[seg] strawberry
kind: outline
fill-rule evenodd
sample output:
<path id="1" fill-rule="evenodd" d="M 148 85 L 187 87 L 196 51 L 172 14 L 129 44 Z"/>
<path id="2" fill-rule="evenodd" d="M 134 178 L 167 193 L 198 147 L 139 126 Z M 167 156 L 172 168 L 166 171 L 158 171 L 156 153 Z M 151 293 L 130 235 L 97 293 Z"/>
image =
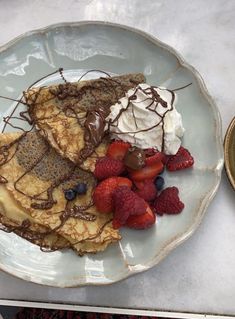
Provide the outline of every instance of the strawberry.
<path id="1" fill-rule="evenodd" d="M 102 180 L 109 177 L 116 176 L 117 176 L 123 173 L 125 169 L 125 167 L 123 163 L 119 160 L 112 158 L 105 156 L 107 157 L 105 157 L 98 159 L 95 166 L 94 175 L 98 180 Z"/>
<path id="2" fill-rule="evenodd" d="M 93 199 L 96 207 L 99 212 L 104 213 L 109 213 L 113 211 L 113 204 L 112 195 L 115 189 L 120 186 L 126 186 L 130 188 L 132 187 L 132 183 L 128 178 L 122 177 L 110 177 L 100 182 L 97 187 L 96 187 L 93 195 Z"/>
<path id="3" fill-rule="evenodd" d="M 180 201 L 179 196 L 178 197 L 179 192 L 178 188 L 173 186 L 174 187 L 169 187 L 163 190 L 160 194 L 156 199 L 154 205 L 155 211 L 160 215 L 165 214 L 163 213 L 170 214 L 177 214 L 181 212 L 183 210 L 184 206 L 183 202 Z"/>
<path id="4" fill-rule="evenodd" d="M 155 177 L 162 171 L 163 167 L 163 165 L 161 161 L 159 161 L 150 166 L 145 166 L 145 167 L 138 170 L 133 170 L 131 169 L 129 170 L 131 179 L 132 179 L 135 181 L 142 181 L 148 179 L 154 178 Z"/>
<path id="5" fill-rule="evenodd" d="M 130 144 L 126 142 L 118 140 L 113 142 L 109 145 L 106 155 L 108 156 L 115 159 L 123 161 L 122 160 L 124 159 L 125 155 L 126 154 L 128 149 L 130 148 Z"/>
<path id="6" fill-rule="evenodd" d="M 139 188 L 134 192 L 139 196 L 148 202 L 154 200 L 157 195 L 157 190 L 155 185 L 152 180 L 146 180 L 142 182 L 135 182 L 136 187 Z"/>
<path id="7" fill-rule="evenodd" d="M 146 157 L 150 157 L 154 155 L 158 152 L 156 149 L 152 148 L 148 148 L 144 150 Z"/>
<path id="8" fill-rule="evenodd" d="M 115 189 L 112 196 L 113 199 L 114 209 L 113 228 L 117 229 L 124 225 L 126 221 L 130 215 L 136 215 L 143 214 L 146 210 L 146 206 L 147 206 L 146 202 L 132 191 L 129 187 L 125 186 L 122 186 Z"/>
<path id="9" fill-rule="evenodd" d="M 150 179 L 147 179 L 142 181 L 138 181 L 134 180 L 133 183 L 134 181 L 134 185 L 137 190 L 142 190 L 144 187 L 146 183 L 150 182 L 154 182 L 154 178 Z"/>
<path id="10" fill-rule="evenodd" d="M 145 150 L 146 159 L 145 160 L 146 165 L 148 166 L 153 164 L 159 160 L 165 165 L 166 164 L 168 159 L 168 155 L 164 154 L 164 153 L 157 150 L 153 148 L 149 148 Z"/>
<path id="11" fill-rule="evenodd" d="M 160 160 L 163 164 L 165 160 L 165 154 L 161 152 L 156 152 L 154 155 L 146 157 L 145 162 L 146 166 L 150 166 L 154 164 L 159 162 Z"/>
<path id="12" fill-rule="evenodd" d="M 194 162 L 194 160 L 192 156 L 188 150 L 181 146 L 176 154 L 172 156 L 170 156 L 166 165 L 167 169 L 170 171 L 174 171 L 184 169 L 193 166 Z"/>
<path id="13" fill-rule="evenodd" d="M 137 229 L 145 229 L 150 227 L 154 224 L 156 220 L 156 216 L 152 211 L 149 205 L 147 205 L 147 208 L 145 213 L 140 215 L 130 215 L 125 224 L 127 227 Z"/>

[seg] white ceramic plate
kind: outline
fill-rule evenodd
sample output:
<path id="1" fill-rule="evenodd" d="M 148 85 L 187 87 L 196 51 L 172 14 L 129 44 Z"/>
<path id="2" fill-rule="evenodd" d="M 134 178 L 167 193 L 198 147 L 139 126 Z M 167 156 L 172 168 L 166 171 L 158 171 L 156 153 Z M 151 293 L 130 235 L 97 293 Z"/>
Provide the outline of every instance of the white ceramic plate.
<path id="1" fill-rule="evenodd" d="M 148 83 L 173 89 L 192 82 L 191 86 L 178 92 L 178 110 L 181 112 L 186 133 L 184 137 L 183 144 L 191 151 L 195 158 L 195 165 L 193 169 L 172 173 L 165 174 L 166 186 L 176 185 L 179 189 L 182 200 L 185 204 L 185 208 L 181 215 L 159 217 L 158 222 L 155 227 L 145 231 L 122 230 L 123 238 L 120 243 L 110 246 L 105 252 L 94 255 L 88 255 L 81 258 L 71 251 L 48 253 L 41 252 L 39 248 L 12 234 L 0 232 L 0 268 L 5 271 L 23 279 L 41 284 L 62 287 L 69 287 L 90 284 L 110 284 L 134 274 L 146 270 L 155 265 L 174 248 L 189 237 L 198 226 L 219 185 L 223 160 L 220 116 L 217 108 L 208 93 L 198 73 L 181 58 L 173 49 L 154 38 L 140 31 L 124 26 L 99 22 L 82 22 L 78 23 L 54 25 L 42 30 L 30 32 L 16 39 L 0 48 L 0 94 L 14 98 L 19 97 L 22 91 L 39 78 L 61 67 L 67 70 L 64 75 L 71 80 L 76 80 L 78 76 L 88 69 L 100 69 L 116 74 L 121 74 L 133 72 L 144 72 Z M 0 117 L 8 114 L 14 106 L 14 102 L 0 99 Z M 39 84 L 47 84 L 58 80 L 58 76 L 52 76 Z"/>

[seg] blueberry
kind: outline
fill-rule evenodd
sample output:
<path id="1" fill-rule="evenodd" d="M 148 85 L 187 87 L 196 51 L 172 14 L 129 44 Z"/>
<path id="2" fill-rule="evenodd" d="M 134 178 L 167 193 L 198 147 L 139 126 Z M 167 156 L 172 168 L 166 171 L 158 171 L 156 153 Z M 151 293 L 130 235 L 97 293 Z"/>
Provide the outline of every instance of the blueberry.
<path id="1" fill-rule="evenodd" d="M 87 191 L 87 185 L 84 183 L 78 183 L 75 187 L 74 189 L 78 195 L 81 195 L 86 193 Z"/>
<path id="2" fill-rule="evenodd" d="M 64 191 L 65 198 L 69 201 L 74 200 L 77 194 L 75 190 L 71 189 L 68 189 Z"/>
<path id="3" fill-rule="evenodd" d="M 160 191 L 162 189 L 164 185 L 164 178 L 160 176 L 157 176 L 155 180 L 154 179 L 154 183 L 158 191 L 159 190 Z"/>

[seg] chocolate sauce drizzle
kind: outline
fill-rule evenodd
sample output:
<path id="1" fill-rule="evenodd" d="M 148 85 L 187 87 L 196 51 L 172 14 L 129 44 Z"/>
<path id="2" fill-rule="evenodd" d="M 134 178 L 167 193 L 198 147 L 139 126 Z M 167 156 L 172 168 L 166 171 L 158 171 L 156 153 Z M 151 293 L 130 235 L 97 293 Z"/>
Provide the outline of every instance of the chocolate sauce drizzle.
<path id="1" fill-rule="evenodd" d="M 36 243 L 39 245 L 40 249 L 44 252 L 52 252 L 61 249 L 59 243 L 58 244 L 59 239 L 57 239 L 53 245 L 54 246 L 49 246 L 46 242 L 46 238 L 52 234 L 53 234 L 53 230 L 48 230 L 40 232 L 39 231 L 31 230 L 29 227 L 32 225 L 29 219 L 24 219 L 20 225 L 5 224 L 2 220 L 4 216 L 0 213 L 0 230 L 4 231 L 8 233 L 15 233 L 19 236 L 35 244 Z M 69 242 L 67 245 L 63 245 L 63 249 L 68 248 L 72 248 L 72 246 Z"/>
<path id="2" fill-rule="evenodd" d="M 147 109 L 160 117 L 160 121 L 153 126 L 142 130 L 138 129 L 133 107 L 132 112 L 137 130 L 133 133 L 138 133 L 144 131 L 149 131 L 162 123 L 162 127 L 164 127 L 164 118 L 167 112 L 172 111 L 175 98 L 175 91 L 185 88 L 191 84 L 191 83 L 183 87 L 168 91 L 172 94 L 172 98 L 170 107 L 162 116 L 157 112 L 156 108 L 159 103 L 166 109 L 167 104 L 155 90 L 158 87 L 151 87 L 143 90 L 139 85 L 128 99 L 128 104 L 125 109 L 121 109 L 116 118 L 107 122 L 106 118 L 109 114 L 110 110 L 108 106 L 104 104 L 102 100 L 98 100 L 92 92 L 96 89 L 101 89 L 108 94 L 112 93 L 117 102 L 119 98 L 117 94 L 116 87 L 118 85 L 124 97 L 127 89 L 117 79 L 113 79 L 107 72 L 99 70 L 89 70 L 78 79 L 78 83 L 86 75 L 91 72 L 100 72 L 108 77 L 100 77 L 99 88 L 92 84 L 85 85 L 78 90 L 73 84 L 67 81 L 63 74 L 63 68 L 60 69 L 47 75 L 36 81 L 28 87 L 27 91 L 39 82 L 44 79 L 59 72 L 64 84 L 60 84 L 55 88 L 49 89 L 52 95 L 60 100 L 64 100 L 68 97 L 75 97 L 78 103 L 88 90 L 94 99 L 93 103 L 94 107 L 86 111 L 83 117 L 79 116 L 77 104 L 75 105 L 65 104 L 60 112 L 65 112 L 66 116 L 76 118 L 80 126 L 83 124 L 85 129 L 84 136 L 85 145 L 80 154 L 80 159 L 78 162 L 78 166 L 89 156 L 94 152 L 96 147 L 100 144 L 103 138 L 109 131 L 111 126 L 117 126 L 120 115 L 132 106 L 131 101 L 135 100 L 137 90 L 141 90 L 147 94 L 151 94 L 150 99 L 153 101 L 148 105 Z M 0 229 L 9 232 L 14 232 L 30 241 L 41 240 L 40 249 L 44 251 L 56 251 L 57 247 L 48 247 L 42 242 L 46 237 L 61 228 L 69 218 L 77 218 L 91 222 L 96 221 L 96 216 L 88 212 L 93 203 L 91 202 L 84 206 L 74 206 L 70 207 L 68 201 L 64 211 L 58 212 L 60 215 L 60 223 L 55 229 L 40 233 L 29 231 L 30 221 L 26 219 L 20 226 L 6 226 L 2 225 Z M 17 139 L 7 145 L 0 146 L 0 167 L 11 160 L 18 150 L 19 144 L 22 139 L 37 126 L 37 120 L 30 115 L 28 110 L 21 112 L 19 117 L 13 116 L 20 104 L 30 106 L 24 91 L 22 97 L 18 100 L 2 96 L 0 98 L 6 99 L 17 102 L 11 114 L 3 119 L 4 125 L 2 132 L 3 133 L 8 125 L 23 131 L 23 134 Z M 57 180 L 46 190 L 47 198 L 39 197 L 45 192 L 31 196 L 19 189 L 17 185 L 24 176 L 29 173 L 42 161 L 44 154 L 43 152 L 25 173 L 16 180 L 14 184 L 15 190 L 33 200 L 31 207 L 35 209 L 46 210 L 52 208 L 56 202 L 53 197 L 53 191 L 63 183 L 71 178 L 76 168 L 73 164 L 71 171 L 66 175 Z M 27 131 L 20 127 L 13 125 L 9 120 L 16 119 L 27 122 L 32 127 Z M 102 232 L 106 225 L 113 220 L 108 220 L 98 231 L 96 234 L 76 243 L 97 238 Z M 37 105 L 37 99 L 43 87 L 41 87 L 34 98 L 33 105 Z M 4 176 L 0 176 L 0 183 L 4 184 L 8 182 Z M 10 148 L 16 145 L 15 150 L 10 157 Z M 162 147 L 164 151 L 164 130 L 163 128 Z M 156 102 L 154 109 L 150 107 Z M 108 129 L 105 131 L 106 124 L 108 124 Z M 130 132 L 124 132 L 118 134 L 125 134 Z M 72 244 L 67 247 L 72 249 Z M 32 100 L 30 105 L 32 108 Z M 79 111 L 84 112 L 84 110 Z"/>
<path id="3" fill-rule="evenodd" d="M 158 151 L 164 152 L 165 146 L 165 140 L 164 121 L 165 117 L 168 112 L 172 111 L 175 99 L 175 94 L 174 92 L 185 88 L 191 85 L 193 83 L 189 83 L 183 87 L 171 90 L 169 89 L 164 89 L 171 93 L 171 99 L 170 106 L 162 116 L 157 110 L 159 103 L 163 108 L 167 108 L 168 106 L 167 102 L 163 100 L 156 90 L 157 89 L 161 89 L 160 87 L 152 86 L 144 89 L 139 85 L 137 86 L 132 95 L 128 97 L 127 107 L 121 109 L 115 118 L 107 122 L 108 126 L 108 132 L 111 126 L 118 127 L 119 122 L 118 122 L 122 114 L 126 111 L 131 107 L 134 120 L 136 128 L 138 128 L 132 102 L 132 101 L 137 99 L 136 92 L 139 90 L 145 94 L 150 95 L 150 96 L 143 100 L 135 103 L 141 103 L 150 100 L 150 104 L 145 109 L 155 114 L 161 119 L 150 127 L 144 129 L 140 129 L 135 131 L 131 131 L 115 132 L 116 135 L 131 134 L 135 137 L 136 134 L 142 132 L 147 132 L 161 125 L 162 129 L 162 138 L 161 149 Z M 154 108 L 151 107 L 154 105 Z"/>

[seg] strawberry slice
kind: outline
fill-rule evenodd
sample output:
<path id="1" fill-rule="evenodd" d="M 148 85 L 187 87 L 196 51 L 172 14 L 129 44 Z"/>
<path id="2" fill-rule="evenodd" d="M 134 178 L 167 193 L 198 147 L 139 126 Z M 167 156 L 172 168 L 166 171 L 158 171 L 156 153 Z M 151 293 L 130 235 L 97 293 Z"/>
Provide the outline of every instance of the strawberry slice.
<path id="1" fill-rule="evenodd" d="M 113 158 L 117 160 L 121 160 L 122 161 L 124 159 L 125 155 L 130 147 L 130 144 L 126 142 L 117 140 L 111 143 L 108 148 L 107 153 L 106 155 Z"/>
<path id="2" fill-rule="evenodd" d="M 131 179 L 132 179 L 135 181 L 142 181 L 147 179 L 151 179 L 157 176 L 163 169 L 163 165 L 161 161 L 159 161 L 150 166 L 145 166 L 145 167 L 138 170 L 129 170 Z"/>
<path id="3" fill-rule="evenodd" d="M 166 166 L 169 171 L 174 171 L 188 168 L 194 165 L 194 160 L 192 156 L 188 150 L 181 146 L 176 154 L 172 156 L 170 156 L 167 162 Z"/>
<path id="4" fill-rule="evenodd" d="M 146 166 L 150 166 L 160 161 L 163 163 L 164 163 L 165 159 L 165 154 L 161 152 L 158 152 L 153 155 L 145 158 L 145 162 Z"/>
<path id="5" fill-rule="evenodd" d="M 144 150 L 146 157 L 149 157 L 155 155 L 155 153 L 159 152 L 155 149 L 153 148 L 149 148 Z"/>
<path id="6" fill-rule="evenodd" d="M 145 213 L 140 215 L 130 215 L 127 220 L 125 224 L 126 227 L 137 229 L 145 229 L 150 227 L 155 223 L 156 219 L 156 215 L 154 214 L 149 206 L 150 205 L 148 205 Z"/>
<path id="7" fill-rule="evenodd" d="M 141 182 L 135 182 L 135 184 L 137 188 L 137 190 L 135 190 L 135 193 L 140 197 L 144 199 L 145 201 L 150 202 L 154 200 L 156 198 L 157 194 L 157 190 L 155 185 L 153 181 L 149 179 Z"/>
<path id="8" fill-rule="evenodd" d="M 135 186 L 137 190 L 140 190 L 144 189 L 145 185 L 145 183 L 149 181 L 152 182 L 155 180 L 153 179 L 147 179 L 149 180 L 138 181 L 134 180 L 136 181 L 133 181 Z"/>

